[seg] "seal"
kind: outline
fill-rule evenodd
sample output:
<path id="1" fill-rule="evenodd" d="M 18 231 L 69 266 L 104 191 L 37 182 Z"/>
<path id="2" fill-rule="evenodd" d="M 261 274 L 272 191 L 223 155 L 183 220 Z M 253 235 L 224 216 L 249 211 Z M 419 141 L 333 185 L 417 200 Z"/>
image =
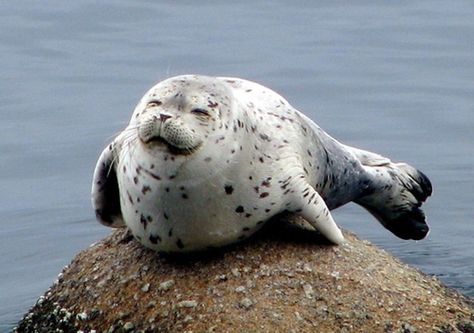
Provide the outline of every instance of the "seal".
<path id="1" fill-rule="evenodd" d="M 293 107 L 282 97 L 273 91 L 256 83 L 236 78 L 211 77 L 196 75 L 185 75 L 167 79 L 152 87 L 136 106 L 129 124 L 104 150 L 100 156 L 93 176 L 92 203 L 98 220 L 106 226 L 129 228 L 136 239 L 146 247 L 162 252 L 179 252 L 199 250 L 226 245 L 249 237 L 274 215 L 286 211 L 299 214 L 314 228 L 335 244 L 343 244 L 344 238 L 329 211 L 351 201 L 364 207 L 378 219 L 383 226 L 402 239 L 423 239 L 429 231 L 421 205 L 432 192 L 431 182 L 422 172 L 404 163 L 395 163 L 383 156 L 342 144 L 327 134 L 311 120 Z"/>

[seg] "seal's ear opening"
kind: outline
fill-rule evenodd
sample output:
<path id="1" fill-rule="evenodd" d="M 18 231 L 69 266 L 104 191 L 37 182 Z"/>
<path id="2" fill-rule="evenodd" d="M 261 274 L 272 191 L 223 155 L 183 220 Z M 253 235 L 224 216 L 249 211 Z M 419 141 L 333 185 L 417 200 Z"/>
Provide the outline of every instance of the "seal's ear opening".
<path id="1" fill-rule="evenodd" d="M 105 149 L 100 156 L 95 169 L 92 187 L 92 203 L 97 220 L 104 225 L 111 227 L 121 227 L 125 226 L 123 220 L 121 210 L 118 184 L 116 172 L 113 163 L 112 144 L 109 147 Z"/>

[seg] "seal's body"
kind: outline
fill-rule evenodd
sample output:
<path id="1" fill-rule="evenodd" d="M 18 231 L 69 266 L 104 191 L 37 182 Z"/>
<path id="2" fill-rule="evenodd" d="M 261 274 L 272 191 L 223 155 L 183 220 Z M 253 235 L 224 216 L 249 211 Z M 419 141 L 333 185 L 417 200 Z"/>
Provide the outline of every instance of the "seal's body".
<path id="1" fill-rule="evenodd" d="M 94 176 L 92 195 L 97 217 L 103 224 L 114 227 L 127 226 L 142 244 L 158 251 L 172 252 L 197 250 L 224 245 L 246 238 L 257 230 L 271 217 L 286 210 L 299 214 L 336 245 L 343 242 L 343 236 L 328 211 L 353 200 L 365 207 L 387 228 L 400 237 L 406 239 L 423 239 L 428 231 L 423 212 L 418 207 L 431 193 L 431 185 L 427 177 L 407 164 L 395 164 L 385 157 L 343 145 L 332 138 L 275 92 L 255 83 L 239 79 L 187 75 L 171 78 L 159 83 L 146 93 L 135 109 L 130 124 L 103 152 L 99 159 Z"/>

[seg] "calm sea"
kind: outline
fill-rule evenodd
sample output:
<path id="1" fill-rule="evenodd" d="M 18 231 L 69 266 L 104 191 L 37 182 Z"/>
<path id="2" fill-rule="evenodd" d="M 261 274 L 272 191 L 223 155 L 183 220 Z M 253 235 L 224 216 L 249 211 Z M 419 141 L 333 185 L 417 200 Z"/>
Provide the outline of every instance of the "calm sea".
<path id="1" fill-rule="evenodd" d="M 436 275 L 448 285 L 474 297 L 473 203 L 474 199 L 474 7 L 473 1 L 356 1 L 348 2 L 286 1 L 238 2 L 204 1 L 4 1 L 0 4 L 0 331 L 9 331 L 22 315 L 53 282 L 57 274 L 77 252 L 108 234 L 109 230 L 95 222 L 89 199 L 91 176 L 98 155 L 110 138 L 124 127 L 138 98 L 154 83 L 168 76 L 187 73 L 234 76 L 255 80 L 274 89 L 341 141 L 378 152 L 397 160 L 407 161 L 424 171 L 433 181 L 435 193 L 425 208 L 433 230 L 428 239 L 420 242 L 400 241 L 384 229 L 367 213 L 353 204 L 333 212 L 337 222 L 427 273 Z"/>

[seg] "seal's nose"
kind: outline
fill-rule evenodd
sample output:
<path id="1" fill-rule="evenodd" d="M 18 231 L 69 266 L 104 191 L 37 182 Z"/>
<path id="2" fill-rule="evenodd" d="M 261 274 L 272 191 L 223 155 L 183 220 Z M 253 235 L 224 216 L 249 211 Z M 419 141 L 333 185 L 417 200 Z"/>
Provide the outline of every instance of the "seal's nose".
<path id="1" fill-rule="evenodd" d="M 171 118 L 171 116 L 166 114 L 162 114 L 161 112 L 160 117 L 161 122 L 165 122 L 167 119 Z"/>

